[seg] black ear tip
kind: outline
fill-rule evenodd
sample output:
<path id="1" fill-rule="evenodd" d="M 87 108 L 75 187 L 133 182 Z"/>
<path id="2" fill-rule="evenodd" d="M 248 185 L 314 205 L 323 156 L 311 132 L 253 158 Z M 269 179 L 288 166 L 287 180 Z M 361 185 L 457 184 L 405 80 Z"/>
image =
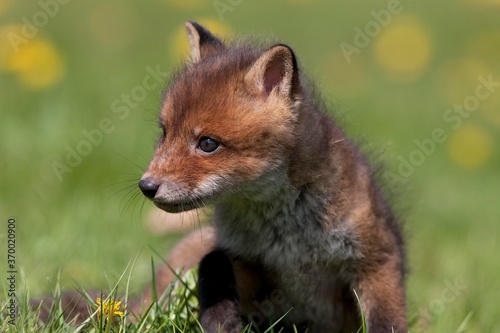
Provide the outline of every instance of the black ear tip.
<path id="1" fill-rule="evenodd" d="M 295 69 L 298 67 L 297 61 L 295 53 L 291 47 L 285 44 L 282 44 L 280 43 L 273 46 L 272 47 L 272 48 L 277 47 L 279 47 L 287 49 L 291 56 L 292 64 Z"/>
<path id="2" fill-rule="evenodd" d="M 195 27 L 197 29 L 199 29 L 201 26 L 195 21 L 189 20 L 185 22 L 186 27 L 187 26 L 191 25 Z"/>
<path id="3" fill-rule="evenodd" d="M 191 26 L 197 31 L 200 36 L 204 36 L 211 35 L 211 33 L 204 27 L 195 21 L 192 21 L 190 20 L 186 22 L 185 25 L 188 29 L 191 29 L 190 25 Z"/>

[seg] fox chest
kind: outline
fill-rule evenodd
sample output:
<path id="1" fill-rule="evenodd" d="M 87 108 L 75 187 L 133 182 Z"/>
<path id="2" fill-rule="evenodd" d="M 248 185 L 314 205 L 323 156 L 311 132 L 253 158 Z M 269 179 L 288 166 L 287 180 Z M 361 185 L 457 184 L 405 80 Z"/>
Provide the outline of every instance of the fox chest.
<path id="1" fill-rule="evenodd" d="M 356 256 L 356 243 L 351 232 L 345 228 L 326 231 L 318 227 L 312 222 L 308 225 L 296 223 L 291 219 L 277 225 L 269 224 L 262 225 L 258 230 L 240 230 L 231 228 L 219 230 L 218 240 L 221 247 L 228 250 L 229 254 L 234 257 L 241 267 L 248 263 L 247 267 L 237 271 L 237 277 L 244 313 L 248 320 L 257 324 L 264 320 L 277 320 L 286 313 L 283 323 L 305 323 L 311 332 L 338 332 L 337 325 L 341 323 L 345 307 L 344 295 L 347 288 L 345 281 L 349 281 L 348 270 L 349 264 Z M 340 318 L 333 322 L 331 318 Z"/>

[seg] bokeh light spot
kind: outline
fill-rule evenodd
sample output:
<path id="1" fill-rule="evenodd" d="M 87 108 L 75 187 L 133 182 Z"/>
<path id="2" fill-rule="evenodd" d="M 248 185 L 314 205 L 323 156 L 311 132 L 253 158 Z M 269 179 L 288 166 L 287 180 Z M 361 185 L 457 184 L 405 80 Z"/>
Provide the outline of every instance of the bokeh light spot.
<path id="1" fill-rule="evenodd" d="M 399 82 L 411 82 L 416 80 L 423 74 L 429 63 L 431 56 L 432 49 L 430 37 L 423 23 L 416 17 L 409 15 L 403 15 L 394 18 L 392 23 L 382 30 L 381 34 L 376 39 L 374 45 L 374 54 L 377 63 L 387 76 L 392 79 Z"/>
<path id="2" fill-rule="evenodd" d="M 483 129 L 477 125 L 469 124 L 464 124 L 453 133 L 449 142 L 448 151 L 450 156 L 455 163 L 462 168 L 471 170 L 479 168 L 485 165 L 492 156 L 492 150 L 493 142 L 491 136 Z"/>
<path id="3" fill-rule="evenodd" d="M 169 47 L 171 57 L 175 60 L 183 60 L 187 58 L 189 54 L 189 45 L 188 38 L 186 30 L 184 23 L 183 23 L 173 32 Z M 204 27 L 209 30 L 215 35 L 223 39 L 233 32 L 232 31 L 231 28 L 227 25 L 215 19 L 211 18 L 201 18 L 194 21 L 200 24 Z"/>
<path id="4" fill-rule="evenodd" d="M 451 104 L 461 102 L 466 97 L 475 93 L 475 89 L 479 83 L 478 78 L 481 76 L 486 77 L 491 72 L 486 64 L 479 59 L 467 57 L 458 59 L 450 60 L 437 71 L 435 85 L 435 90 L 441 95 L 445 97 L 447 103 Z"/>
<path id="5" fill-rule="evenodd" d="M 59 82 L 64 74 L 64 65 L 63 60 L 59 53 L 51 43 L 41 39 L 33 39 L 26 43 L 19 46 L 18 52 L 12 52 L 9 56 L 6 62 L 6 66 L 8 70 L 16 74 L 21 83 L 28 88 L 39 89 L 51 86 Z"/>

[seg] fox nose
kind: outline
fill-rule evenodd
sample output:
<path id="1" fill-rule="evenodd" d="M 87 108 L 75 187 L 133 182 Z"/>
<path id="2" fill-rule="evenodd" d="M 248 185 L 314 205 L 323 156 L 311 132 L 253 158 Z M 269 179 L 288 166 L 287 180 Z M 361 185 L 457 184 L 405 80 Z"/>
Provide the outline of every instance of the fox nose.
<path id="1" fill-rule="evenodd" d="M 139 183 L 139 187 L 145 196 L 151 199 L 154 198 L 157 192 L 160 185 L 154 181 L 149 178 L 144 178 L 146 179 L 141 179 Z"/>

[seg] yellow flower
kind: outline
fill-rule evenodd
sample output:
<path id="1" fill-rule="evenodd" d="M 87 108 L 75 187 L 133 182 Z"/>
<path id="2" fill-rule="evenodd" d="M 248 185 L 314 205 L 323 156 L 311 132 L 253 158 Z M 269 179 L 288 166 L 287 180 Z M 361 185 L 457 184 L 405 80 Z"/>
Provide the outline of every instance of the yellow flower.
<path id="1" fill-rule="evenodd" d="M 489 133 L 480 126 L 470 123 L 466 123 L 456 130 L 451 137 L 448 146 L 448 153 L 455 163 L 463 169 L 470 170 L 478 169 L 486 165 L 492 158 L 495 144 L 493 139 Z"/>
<path id="2" fill-rule="evenodd" d="M 104 301 L 104 303 L 101 303 L 101 298 L 96 298 L 96 302 L 95 304 L 98 308 L 98 317 L 101 317 L 101 311 L 103 312 L 106 318 L 107 319 L 111 318 L 116 315 L 122 318 L 124 314 L 123 311 L 120 311 L 121 301 L 116 302 L 115 300 L 111 300 L 109 299 Z"/>
<path id="3" fill-rule="evenodd" d="M 25 44 L 20 45 L 17 52 L 12 52 L 7 59 L 6 64 L 7 69 L 11 72 L 17 74 L 18 78 L 23 85 L 33 89 L 39 89 L 51 86 L 57 83 L 62 79 L 65 70 L 63 60 L 57 49 L 51 43 L 39 38 L 30 40 Z"/>
<path id="4" fill-rule="evenodd" d="M 432 45 L 430 36 L 424 23 L 418 17 L 407 14 L 396 17 L 390 25 L 383 29 L 375 41 L 373 49 L 376 61 L 383 71 L 389 78 L 399 82 L 409 82 L 416 81 L 424 72 L 427 68 L 431 58 L 432 52 Z"/>

